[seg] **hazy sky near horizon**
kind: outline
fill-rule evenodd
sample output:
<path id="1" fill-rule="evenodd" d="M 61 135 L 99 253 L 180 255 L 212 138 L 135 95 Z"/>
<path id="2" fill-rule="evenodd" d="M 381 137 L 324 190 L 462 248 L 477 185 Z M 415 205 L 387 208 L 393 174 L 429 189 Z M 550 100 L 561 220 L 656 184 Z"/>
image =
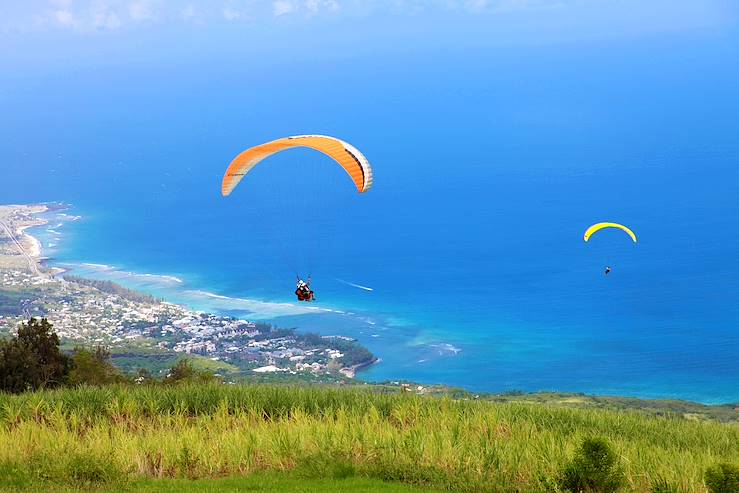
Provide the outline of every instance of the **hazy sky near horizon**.
<path id="1" fill-rule="evenodd" d="M 207 59 L 249 56 L 253 60 L 283 58 L 287 60 L 337 59 L 388 54 L 450 52 L 494 46 L 521 46 L 561 44 L 584 44 L 614 40 L 657 39 L 661 36 L 733 35 L 739 18 L 739 3 L 727 0 L 413 0 L 32 0 L 21 2 L 2 0 L 0 8 L 0 63 L 8 68 L 33 67 L 52 71 L 57 64 L 157 63 L 162 60 L 173 61 L 180 57 Z"/>

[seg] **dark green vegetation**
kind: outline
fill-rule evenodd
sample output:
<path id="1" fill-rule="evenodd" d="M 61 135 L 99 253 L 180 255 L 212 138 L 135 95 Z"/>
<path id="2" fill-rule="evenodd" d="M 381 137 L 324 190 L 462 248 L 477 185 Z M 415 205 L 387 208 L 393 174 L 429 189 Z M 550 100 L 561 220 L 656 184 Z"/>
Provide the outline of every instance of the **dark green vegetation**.
<path id="1" fill-rule="evenodd" d="M 292 336 L 295 337 L 309 345 L 317 347 L 325 346 L 327 348 L 334 349 L 339 351 L 344 354 L 340 360 L 341 365 L 346 367 L 366 365 L 372 363 L 375 359 L 372 353 L 368 350 L 352 341 L 334 337 L 330 338 L 323 337 L 316 333 L 298 334 L 293 332 Z"/>
<path id="2" fill-rule="evenodd" d="M 711 467 L 706 472 L 705 477 L 705 481 L 711 493 L 734 493 L 739 492 L 739 465 L 735 465 L 727 463 L 722 463 Z"/>
<path id="3" fill-rule="evenodd" d="M 82 385 L 99 386 L 126 383 L 157 383 L 170 384 L 188 381 L 205 383 L 218 380 L 215 374 L 192 360 L 188 359 L 175 359 L 162 379 L 158 379 L 144 368 L 140 368 L 133 374 L 124 374 L 111 362 L 111 353 L 100 345 L 93 349 L 76 347 L 68 354 L 61 351 L 59 338 L 53 331 L 52 325 L 45 319 L 40 320 L 33 318 L 19 326 L 18 334 L 5 339 L 0 339 L 0 391 L 15 393 L 41 389 L 50 389 L 62 386 L 75 387 Z"/>
<path id="4" fill-rule="evenodd" d="M 63 384 L 70 368 L 70 358 L 59 351 L 59 338 L 52 330 L 51 324 L 45 319 L 32 319 L 19 327 L 17 335 L 7 340 L 0 340 L 0 390 L 15 393 L 42 388 L 53 388 Z"/>
<path id="5" fill-rule="evenodd" d="M 80 347 L 75 348 L 71 360 L 70 368 L 64 383 L 69 386 L 75 387 L 83 384 L 92 385 L 107 385 L 115 383 L 123 383 L 127 381 L 126 377 L 110 362 L 110 352 L 100 346 L 92 350 Z"/>
<path id="6" fill-rule="evenodd" d="M 29 299 L 26 292 L 21 291 L 5 289 L 0 288 L 0 314 L 6 316 L 19 316 L 23 314 L 23 306 L 25 301 Z"/>
<path id="7" fill-rule="evenodd" d="M 739 404 L 709 405 L 686 401 L 674 400 L 648 400 L 625 397 L 601 396 L 590 396 L 583 394 L 541 392 L 527 394 L 518 392 L 495 395 L 480 395 L 480 398 L 500 403 L 507 402 L 515 402 L 554 405 L 575 408 L 584 408 L 608 410 L 637 410 L 653 416 L 670 418 L 679 417 L 694 420 L 713 420 L 726 423 L 733 422 L 739 422 Z"/>
<path id="8" fill-rule="evenodd" d="M 94 288 L 104 293 L 116 295 L 133 302 L 142 303 L 154 303 L 162 301 L 153 296 L 125 288 L 111 281 L 101 280 L 96 280 L 84 278 L 67 274 L 62 277 L 67 281 Z"/>
<path id="9" fill-rule="evenodd" d="M 591 492 L 616 493 L 624 484 L 624 475 L 618 462 L 618 458 L 609 443 L 602 439 L 594 438 L 589 438 L 584 440 L 571 462 L 565 466 L 560 482 L 561 488 L 566 491 L 579 492 Z"/>
<path id="10" fill-rule="evenodd" d="M 168 478 L 197 479 L 245 476 L 265 472 L 286 472 L 309 485 L 319 478 L 354 481 L 361 478 L 456 491 L 495 492 L 549 492 L 569 489 L 593 492 L 621 491 L 626 492 L 677 491 L 706 493 L 714 476 L 724 482 L 726 466 L 717 473 L 706 473 L 721 464 L 739 463 L 739 425 L 650 416 L 640 412 L 566 408 L 552 405 L 467 401 L 357 388 L 225 385 L 188 383 L 179 385 L 119 385 L 29 392 L 18 395 L 0 394 L 0 443 L 14 443 L 13 447 L 0 447 L 0 464 L 16 478 L 33 478 L 33 484 L 51 482 L 70 488 L 82 485 L 113 489 L 121 481 Z M 652 490 L 660 481 L 678 490 Z"/>
<path id="11" fill-rule="evenodd" d="M 207 383 L 220 381 L 215 375 L 209 372 L 198 370 L 188 359 L 181 359 L 171 368 L 163 381 L 166 384 L 177 384 L 187 382 L 192 382 Z"/>
<path id="12" fill-rule="evenodd" d="M 149 347 L 131 347 L 127 348 L 112 348 L 111 353 L 111 361 L 125 374 L 136 374 L 143 369 L 160 379 L 168 373 L 170 368 L 183 358 L 183 354 Z M 213 360 L 199 355 L 188 355 L 187 357 L 196 369 L 224 374 L 235 374 L 241 372 L 240 368 L 226 362 Z"/>
<path id="13" fill-rule="evenodd" d="M 118 493 L 196 493 L 208 492 L 231 493 L 244 492 L 267 493 L 412 493 L 432 490 L 365 478 L 329 478 L 311 479 L 283 473 L 257 473 L 247 477 L 193 480 L 175 479 L 162 479 L 156 480 L 148 479 L 126 480 L 112 479 L 101 484 L 96 482 L 91 491 Z M 4 481 L 0 479 L 0 491 L 16 491 L 46 493 L 75 493 L 85 488 L 85 483 L 73 485 L 53 484 L 24 476 L 12 476 L 12 471 L 4 471 L 0 468 L 0 477 L 5 477 Z"/>
<path id="14" fill-rule="evenodd" d="M 6 286 L 4 285 L 0 287 L 0 316 L 6 317 L 33 316 L 40 318 L 47 314 L 47 307 L 39 300 L 47 290 L 42 286 Z M 0 327 L 0 335 L 3 331 Z"/>

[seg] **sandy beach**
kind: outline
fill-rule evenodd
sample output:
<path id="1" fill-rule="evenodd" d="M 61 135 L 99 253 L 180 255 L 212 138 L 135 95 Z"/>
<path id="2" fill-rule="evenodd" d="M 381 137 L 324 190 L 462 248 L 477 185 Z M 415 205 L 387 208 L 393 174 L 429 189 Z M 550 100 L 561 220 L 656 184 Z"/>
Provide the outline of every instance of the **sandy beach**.
<path id="1" fill-rule="evenodd" d="M 26 254 L 34 258 L 39 259 L 42 254 L 42 246 L 40 241 L 33 236 L 25 232 L 26 229 L 36 226 L 39 226 L 45 224 L 45 220 L 36 225 L 23 226 L 19 231 L 21 234 L 19 240 Z"/>
<path id="2" fill-rule="evenodd" d="M 44 225 L 48 222 L 36 216 L 49 210 L 46 205 L 37 205 L 16 205 L 0 206 L 0 245 L 0 266 L 25 266 L 34 272 L 38 272 L 38 262 L 42 255 L 42 246 L 39 240 L 25 231 L 30 228 Z"/>

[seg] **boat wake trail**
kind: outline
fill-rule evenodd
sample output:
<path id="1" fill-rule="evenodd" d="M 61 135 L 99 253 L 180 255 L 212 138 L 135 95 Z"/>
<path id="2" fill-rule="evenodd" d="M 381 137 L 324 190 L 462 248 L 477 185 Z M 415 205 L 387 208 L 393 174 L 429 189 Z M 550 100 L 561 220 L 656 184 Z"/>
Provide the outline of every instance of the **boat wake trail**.
<path id="1" fill-rule="evenodd" d="M 341 279 L 335 278 L 335 280 L 344 284 L 360 289 L 367 291 L 374 291 L 374 288 L 364 286 L 346 281 Z"/>

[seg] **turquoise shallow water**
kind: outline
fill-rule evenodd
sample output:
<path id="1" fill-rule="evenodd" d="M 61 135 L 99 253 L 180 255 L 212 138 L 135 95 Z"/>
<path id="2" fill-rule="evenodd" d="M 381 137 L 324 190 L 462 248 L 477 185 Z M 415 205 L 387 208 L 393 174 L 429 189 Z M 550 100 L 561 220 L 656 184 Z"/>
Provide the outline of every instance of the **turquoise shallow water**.
<path id="1" fill-rule="evenodd" d="M 552 390 L 725 402 L 739 400 L 739 150 L 736 145 L 739 71 L 733 64 L 737 44 L 712 39 L 703 45 L 632 47 L 627 52 L 606 47 L 578 52 L 540 49 L 511 55 L 468 53 L 453 57 L 387 60 L 382 78 L 367 60 L 347 60 L 345 66 L 274 70 L 262 78 L 185 66 L 72 73 L 27 84 L 12 81 L 12 97 L 3 99 L 3 118 L 4 202 L 64 201 L 80 219 L 56 218 L 39 231 L 52 262 L 72 267 L 78 274 L 108 278 L 198 308 L 258 318 L 301 329 L 355 336 L 383 359 L 362 375 L 368 379 L 448 383 L 485 391 Z M 310 132 L 339 135 L 363 150 L 375 166 L 376 188 L 359 197 L 342 171 L 318 155 L 298 150 L 278 157 L 254 172 L 230 199 L 219 197 L 220 177 L 228 161 L 244 147 L 283 135 Z M 319 301 L 309 309 L 292 302 L 294 272 L 312 273 Z M 584 244 L 581 234 L 589 224 L 605 219 L 629 224 L 640 237 L 638 246 L 622 233 L 606 231 Z M 345 282 L 371 287 L 373 292 L 352 287 Z"/>

